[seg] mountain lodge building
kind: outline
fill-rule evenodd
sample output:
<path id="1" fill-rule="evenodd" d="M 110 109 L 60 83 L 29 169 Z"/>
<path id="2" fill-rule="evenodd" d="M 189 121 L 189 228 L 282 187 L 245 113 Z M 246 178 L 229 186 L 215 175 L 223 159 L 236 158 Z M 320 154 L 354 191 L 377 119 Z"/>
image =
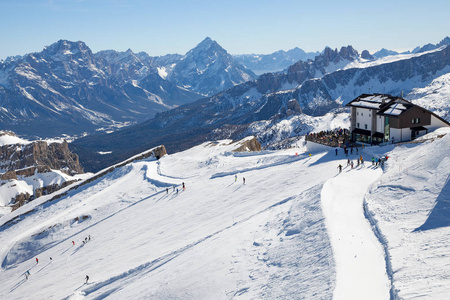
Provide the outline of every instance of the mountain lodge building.
<path id="1" fill-rule="evenodd" d="M 450 123 L 433 113 L 402 98 L 384 94 L 363 94 L 345 105 L 351 108 L 351 141 L 377 144 L 387 142 L 406 142 L 414 139 L 440 127 L 450 126 Z"/>

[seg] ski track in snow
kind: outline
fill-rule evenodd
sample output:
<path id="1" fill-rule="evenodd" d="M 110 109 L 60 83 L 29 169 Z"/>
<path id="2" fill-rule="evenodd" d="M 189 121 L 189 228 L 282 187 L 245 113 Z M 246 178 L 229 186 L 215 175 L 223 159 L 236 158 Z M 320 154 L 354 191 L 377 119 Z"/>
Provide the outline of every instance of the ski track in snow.
<path id="1" fill-rule="evenodd" d="M 363 211 L 363 199 L 369 185 L 381 175 L 381 168 L 376 168 L 366 163 L 367 167 L 362 165 L 352 170 L 347 166 L 342 173 L 326 182 L 322 191 L 322 204 L 334 254 L 336 260 L 337 276 L 336 288 L 334 292 L 334 299 L 389 299 L 390 284 L 386 272 L 383 249 L 373 233 L 370 225 L 365 218 Z"/>

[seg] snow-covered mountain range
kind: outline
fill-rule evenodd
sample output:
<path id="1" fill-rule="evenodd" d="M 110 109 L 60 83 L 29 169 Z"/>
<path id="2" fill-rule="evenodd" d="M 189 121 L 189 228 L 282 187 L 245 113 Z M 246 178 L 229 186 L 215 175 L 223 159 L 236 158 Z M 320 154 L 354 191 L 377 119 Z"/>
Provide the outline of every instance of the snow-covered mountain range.
<path id="1" fill-rule="evenodd" d="M 182 57 L 168 73 L 167 79 L 179 85 L 193 90 L 205 96 L 210 96 L 224 90 L 247 81 L 255 79 L 256 75 L 249 69 L 246 68 L 236 60 L 224 49 L 215 41 L 208 37 Z"/>
<path id="2" fill-rule="evenodd" d="M 208 38 L 183 56 L 179 55 L 168 55 L 160 57 L 151 57 L 145 53 L 135 53 L 131 50 L 119 52 L 113 50 L 103 51 L 94 54 L 85 43 L 62 40 L 47 47 L 41 52 L 6 59 L 0 63 L 0 126 L 22 135 L 48 137 L 64 134 L 76 135 L 97 130 L 111 130 L 146 120 L 157 113 L 192 101 L 255 78 L 255 75 L 233 59 L 228 53 L 215 42 Z"/>
<path id="3" fill-rule="evenodd" d="M 375 299 L 404 299 L 417 298 L 444 299 L 449 295 L 450 249 L 448 238 L 450 233 L 449 202 L 450 135 L 448 130 L 422 137 L 426 141 L 412 144 L 366 147 L 347 157 L 342 150 L 336 156 L 334 149 L 308 153 L 302 142 L 294 149 L 243 153 L 232 152 L 240 145 L 227 140 L 207 142 L 186 151 L 164 156 L 158 160 L 152 157 L 113 167 L 110 172 L 79 183 L 77 188 L 66 188 L 52 195 L 44 196 L 0 218 L 1 299 L 7 299 L 202 299 Z M 365 165 L 346 166 L 347 159 L 355 160 L 360 154 L 365 160 Z M 371 157 L 389 157 L 383 167 L 372 165 Z M 339 163 L 344 166 L 342 173 L 337 172 Z"/>
<path id="4" fill-rule="evenodd" d="M 447 36 L 437 44 L 432 44 L 430 43 L 426 45 L 422 46 L 418 46 L 412 50 L 400 53 L 396 51 L 390 50 L 383 48 L 373 54 L 373 57 L 378 58 L 380 58 L 393 55 L 404 54 L 412 54 L 424 52 L 436 49 L 446 45 L 450 45 L 450 37 Z"/>
<path id="5" fill-rule="evenodd" d="M 260 75 L 264 73 L 271 73 L 285 70 L 287 68 L 300 60 L 305 61 L 309 59 L 315 59 L 313 58 L 321 53 L 319 51 L 313 52 L 307 52 L 297 47 L 287 51 L 280 50 L 270 54 L 246 54 L 234 55 L 237 61 L 238 61 L 248 68 L 252 70 L 255 74 Z"/>
<path id="6" fill-rule="evenodd" d="M 206 139 L 225 138 L 239 139 L 250 133 L 258 137 L 266 135 L 269 147 L 271 141 L 278 142 L 268 138 L 266 130 L 255 132 L 255 128 L 265 128 L 271 132 L 278 127 L 277 123 L 287 118 L 298 125 L 291 134 L 294 136 L 306 133 L 300 123 L 306 117 L 295 117 L 301 113 L 311 116 L 323 116 L 331 111 L 340 112 L 345 104 L 363 93 L 377 92 L 401 96 L 402 90 L 406 99 L 420 101 L 419 95 L 428 95 L 428 105 L 424 106 L 437 113 L 442 117 L 448 118 L 449 102 L 446 94 L 445 79 L 450 70 L 450 46 L 445 46 L 428 52 L 391 56 L 376 60 L 363 59 L 350 45 L 339 50 L 327 49 L 313 60 L 301 61 L 291 66 L 286 73 L 263 74 L 258 79 L 241 84 L 210 97 L 202 99 L 169 111 L 157 114 L 154 118 L 145 122 L 109 135 L 105 138 L 99 137 L 86 137 L 75 141 L 71 145 L 76 153 L 95 170 L 124 159 L 124 150 L 128 156 L 158 144 L 164 143 L 169 152 L 179 151 L 193 146 Z M 98 157 L 97 151 L 114 151 L 109 157 Z M 271 121 L 264 126 L 253 126 L 252 122 L 267 121 Z M 118 141 L 125 141 L 128 148 L 124 149 L 118 146 Z"/>

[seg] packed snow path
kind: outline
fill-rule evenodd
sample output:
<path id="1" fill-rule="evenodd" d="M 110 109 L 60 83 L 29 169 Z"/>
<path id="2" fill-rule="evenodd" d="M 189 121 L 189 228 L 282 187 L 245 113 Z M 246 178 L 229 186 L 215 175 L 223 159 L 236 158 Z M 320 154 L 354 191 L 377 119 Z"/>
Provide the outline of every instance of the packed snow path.
<path id="1" fill-rule="evenodd" d="M 359 167 L 353 170 L 348 167 L 335 177 L 325 183 L 321 193 L 322 205 L 326 226 L 329 233 L 336 264 L 336 286 L 333 299 L 389 299 L 390 282 L 386 273 L 386 267 L 383 249 L 364 216 L 363 203 L 364 196 L 370 184 L 376 180 L 382 173 L 381 169 L 370 166 L 366 163 L 367 167 Z"/>

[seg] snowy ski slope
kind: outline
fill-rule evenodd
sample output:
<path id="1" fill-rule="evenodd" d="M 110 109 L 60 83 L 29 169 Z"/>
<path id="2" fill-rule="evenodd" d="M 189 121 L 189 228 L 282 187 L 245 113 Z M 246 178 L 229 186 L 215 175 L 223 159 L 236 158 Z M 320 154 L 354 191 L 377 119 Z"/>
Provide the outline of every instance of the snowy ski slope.
<path id="1" fill-rule="evenodd" d="M 165 156 L 158 161 L 150 158 L 128 164 L 51 202 L 44 202 L 51 197 L 45 196 L 0 219 L 0 299 L 307 299 L 387 299 L 391 297 L 445 299 L 450 293 L 450 247 L 446 239 L 450 234 L 448 214 L 441 214 L 436 210 L 449 212 L 448 181 L 450 154 L 450 135 L 423 143 L 381 147 L 367 147 L 360 152 L 366 160 L 365 165 L 352 170 L 346 166 L 347 158 L 341 151 L 337 157 L 333 152 L 315 153 L 310 157 L 299 149 L 253 153 L 234 153 L 230 151 L 237 146 L 227 141 L 206 143 L 183 152 Z M 368 163 L 372 155 L 381 156 L 387 154 L 391 156 L 382 170 Z M 345 165 L 342 174 L 338 174 L 337 164 Z M 432 284 L 425 290 L 423 279 Z M 27 280 L 24 275 L 28 269 L 31 275 Z M 91 278 L 86 285 L 84 278 L 87 274 Z M 81 243 L 89 235 L 91 241 Z M 37 208 L 26 214 L 33 205 Z M 414 230 L 424 225 L 424 230 Z M 184 181 L 186 190 L 180 187 Z"/>

